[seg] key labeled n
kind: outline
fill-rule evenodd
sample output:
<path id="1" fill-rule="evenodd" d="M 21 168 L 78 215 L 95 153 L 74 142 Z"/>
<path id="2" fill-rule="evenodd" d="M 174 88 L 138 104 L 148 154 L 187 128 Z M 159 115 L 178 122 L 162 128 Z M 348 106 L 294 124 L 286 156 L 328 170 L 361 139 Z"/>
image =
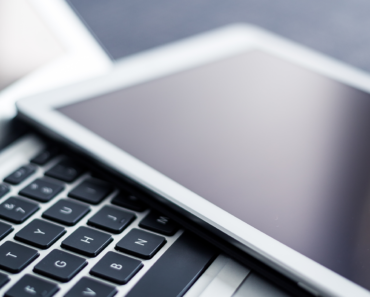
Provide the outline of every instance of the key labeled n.
<path id="1" fill-rule="evenodd" d="M 135 241 L 135 245 L 136 244 L 143 246 L 146 245 L 144 244 L 148 242 L 147 241 L 142 239 L 137 239 L 137 241 Z"/>
<path id="2" fill-rule="evenodd" d="M 169 219 L 168 218 L 164 216 L 160 216 L 157 220 L 157 222 L 165 225 L 166 224 L 167 224 Z"/>

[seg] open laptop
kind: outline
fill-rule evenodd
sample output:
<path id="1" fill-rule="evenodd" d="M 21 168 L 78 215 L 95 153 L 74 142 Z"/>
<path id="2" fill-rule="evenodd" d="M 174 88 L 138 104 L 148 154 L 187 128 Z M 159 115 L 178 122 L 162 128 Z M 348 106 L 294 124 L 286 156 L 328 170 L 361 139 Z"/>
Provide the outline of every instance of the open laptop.
<path id="1" fill-rule="evenodd" d="M 2 244 L 9 245 L 10 251 L 7 257 L 13 258 L 19 253 L 26 257 L 18 263 L 18 267 L 9 268 L 2 262 L 0 279 L 1 293 L 11 296 L 33 296 L 42 291 L 42 296 L 114 296 L 123 296 L 138 284 L 140 279 L 145 279 L 159 269 L 159 273 L 166 271 L 171 251 L 181 250 L 195 239 L 190 235 L 185 238 L 183 228 L 172 223 L 171 219 L 155 212 L 140 204 L 133 195 L 129 193 L 126 200 L 117 189 L 111 188 L 109 178 L 97 178 L 93 167 L 83 166 L 74 159 L 68 151 L 60 149 L 36 135 L 25 126 L 13 120 L 15 113 L 13 103 L 18 98 L 80 80 L 105 72 L 126 55 L 135 54 L 139 49 L 134 47 L 128 50 L 121 45 L 114 44 L 109 47 L 92 28 L 92 21 L 83 16 L 85 6 L 79 6 L 77 1 L 32 1 L 33 6 L 62 45 L 66 53 L 54 61 L 12 85 L 2 92 L 0 114 L 2 134 L 0 157 L 0 177 L 2 181 L 0 189 L 0 204 L 5 204 L 8 210 L 14 210 L 14 215 L 3 214 L 0 220 Z M 138 272 L 141 276 L 138 281 L 121 285 L 128 280 L 108 279 L 97 274 L 92 276 L 83 271 L 73 278 L 71 282 L 65 283 L 70 276 L 56 280 L 33 272 L 34 265 L 26 265 L 40 253 L 39 260 L 48 254 L 44 246 L 31 249 L 21 232 L 22 229 L 27 237 L 27 228 L 35 228 L 41 232 L 45 226 L 59 226 L 51 232 L 54 236 L 50 243 L 57 241 L 67 228 L 70 233 L 76 231 L 75 222 L 80 221 L 94 227 L 93 218 L 99 219 L 99 213 L 104 207 L 116 210 L 118 215 L 132 216 L 127 220 L 136 222 L 125 229 L 126 234 L 137 228 L 147 234 L 153 235 L 156 240 L 162 240 L 153 258 L 145 263 L 145 268 Z M 225 255 L 214 250 L 212 246 L 205 242 L 191 245 L 191 250 L 187 250 L 195 257 L 204 252 L 203 259 L 194 262 L 197 266 L 187 275 L 183 271 L 174 281 L 175 292 L 165 289 L 169 279 L 161 278 L 159 284 L 163 291 L 151 291 L 152 296 L 176 296 L 180 295 L 195 296 L 290 296 L 262 277 Z M 47 204 L 35 203 L 27 198 L 27 188 L 44 175 L 63 182 L 68 178 L 68 185 Z M 81 204 L 69 199 L 65 200 L 66 195 L 84 185 L 90 178 L 109 188 L 103 196 L 104 202 L 98 206 Z M 72 223 L 57 218 L 59 212 L 71 212 L 78 209 L 78 216 Z M 95 222 L 95 228 L 108 230 L 99 222 Z M 181 262 L 181 253 L 176 253 L 176 259 Z M 67 261 L 58 260 L 58 265 L 63 266 Z M 78 267 L 83 268 L 85 262 L 82 260 Z M 161 44 L 161 38 L 158 44 L 153 43 L 147 47 Z M 60 225 L 49 225 L 55 221 Z M 141 267 L 138 260 L 134 265 Z M 42 224 L 35 227 L 30 224 Z"/>

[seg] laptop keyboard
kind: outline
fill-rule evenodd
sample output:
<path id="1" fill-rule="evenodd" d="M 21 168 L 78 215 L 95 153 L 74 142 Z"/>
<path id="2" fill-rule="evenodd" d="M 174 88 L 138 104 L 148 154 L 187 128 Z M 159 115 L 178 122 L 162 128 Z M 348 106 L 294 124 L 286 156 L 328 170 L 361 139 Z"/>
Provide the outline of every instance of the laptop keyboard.
<path id="1" fill-rule="evenodd" d="M 80 164 L 72 159 L 61 154 L 57 147 L 48 147 L 30 158 L 29 162 L 11 169 L 0 184 L 0 270 L 0 293 L 7 297 L 30 296 L 103 296 L 178 296 L 184 294 L 191 285 L 210 264 L 217 255 L 217 251 L 194 235 L 184 231 L 169 218 L 147 207 L 141 200 L 132 193 L 117 189 L 108 181 L 95 177 Z"/>

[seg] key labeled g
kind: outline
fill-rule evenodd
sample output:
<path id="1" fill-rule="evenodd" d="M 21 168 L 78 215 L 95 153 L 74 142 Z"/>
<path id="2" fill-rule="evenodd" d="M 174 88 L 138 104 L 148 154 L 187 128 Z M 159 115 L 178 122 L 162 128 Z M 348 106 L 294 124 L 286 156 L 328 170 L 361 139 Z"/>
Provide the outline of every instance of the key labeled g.
<path id="1" fill-rule="evenodd" d="M 63 268 L 67 266 L 67 263 L 63 261 L 59 261 L 59 260 L 55 262 L 55 266 L 59 268 Z"/>

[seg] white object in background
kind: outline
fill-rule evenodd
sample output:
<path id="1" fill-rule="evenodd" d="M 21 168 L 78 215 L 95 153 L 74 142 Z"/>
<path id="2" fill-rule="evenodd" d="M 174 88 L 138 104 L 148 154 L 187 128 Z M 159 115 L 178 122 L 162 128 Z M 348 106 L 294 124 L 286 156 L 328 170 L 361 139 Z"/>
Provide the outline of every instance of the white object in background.
<path id="1" fill-rule="evenodd" d="M 22 78 L 0 92 L 0 120 L 12 118 L 15 114 L 15 109 L 14 104 L 17 99 L 76 82 L 99 75 L 107 71 L 112 67 L 113 63 L 108 56 L 89 32 L 65 1 L 61 0 L 47 1 L 49 0 L 30 0 L 29 2 L 35 8 L 59 42 L 64 50 L 65 54 Z"/>
<path id="2" fill-rule="evenodd" d="M 62 55 L 64 51 L 61 45 L 34 10 L 27 0 L 0 0 L 0 91 L 4 88 L 19 79 L 27 75 L 37 68 L 46 64 Z"/>

